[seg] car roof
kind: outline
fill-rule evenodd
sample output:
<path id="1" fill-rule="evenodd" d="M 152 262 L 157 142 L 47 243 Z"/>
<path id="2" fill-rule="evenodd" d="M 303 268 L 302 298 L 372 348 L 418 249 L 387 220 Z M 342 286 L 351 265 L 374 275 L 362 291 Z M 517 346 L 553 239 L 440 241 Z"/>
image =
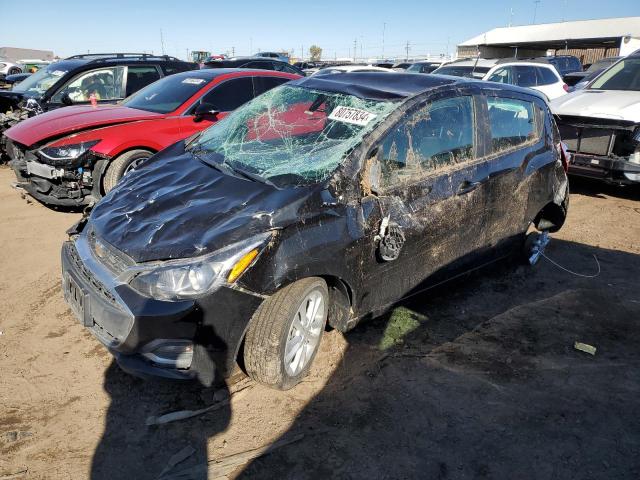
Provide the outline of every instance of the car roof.
<path id="1" fill-rule="evenodd" d="M 451 67 L 455 67 L 459 66 L 466 67 L 470 66 L 485 67 L 492 67 L 498 63 L 499 59 L 484 59 L 467 59 L 451 62 L 441 66 Z"/>
<path id="2" fill-rule="evenodd" d="M 361 98 L 375 100 L 386 100 L 403 99 L 428 90 L 447 85 L 471 83 L 471 80 L 452 77 L 433 75 L 417 75 L 409 73 L 391 72 L 354 72 L 347 75 L 341 73 L 307 77 L 289 83 L 288 85 L 295 85 L 307 88 L 351 95 Z"/>
<path id="3" fill-rule="evenodd" d="M 223 75 L 234 74 L 240 74 L 245 76 L 266 75 L 282 76 L 283 73 L 289 74 L 286 72 L 280 72 L 272 70 L 251 69 L 241 68 L 203 68 L 203 69 L 181 72 L 170 75 L 171 78 L 195 78 L 209 81 Z"/>

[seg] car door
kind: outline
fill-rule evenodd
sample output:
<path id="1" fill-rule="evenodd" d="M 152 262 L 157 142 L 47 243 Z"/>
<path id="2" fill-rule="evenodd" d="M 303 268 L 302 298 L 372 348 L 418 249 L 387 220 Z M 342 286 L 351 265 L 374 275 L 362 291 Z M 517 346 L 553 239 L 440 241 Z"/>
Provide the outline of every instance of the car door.
<path id="1" fill-rule="evenodd" d="M 537 86 L 536 89 L 544 94 L 550 100 L 552 100 L 567 93 L 564 88 L 564 83 L 553 67 L 542 67 L 536 67 Z"/>
<path id="2" fill-rule="evenodd" d="M 484 244 L 494 248 L 506 240 L 513 239 L 526 230 L 529 220 L 527 211 L 529 196 L 535 188 L 535 174 L 539 173 L 540 167 L 554 161 L 552 150 L 549 146 L 545 134 L 545 123 L 543 110 L 532 97 L 513 92 L 491 90 L 486 93 L 486 119 L 482 123 L 488 148 L 488 177 L 487 186 L 491 194 L 488 198 Z"/>
<path id="3" fill-rule="evenodd" d="M 445 275 L 451 268 L 463 266 L 482 245 L 480 241 L 485 222 L 487 193 L 485 181 L 487 174 L 483 157 L 484 151 L 477 135 L 477 100 L 471 93 L 447 95 L 431 99 L 409 112 L 381 138 L 365 163 L 362 182 L 365 196 L 362 200 L 364 215 L 367 220 L 369 251 L 363 262 L 363 282 L 370 287 L 361 300 L 363 311 L 373 311 L 410 294 L 428 277 L 436 272 Z M 398 232 L 404 237 L 404 243 L 395 261 L 383 259 L 381 238 Z M 390 225 L 388 231 L 380 231 L 383 223 Z M 378 215 L 365 213 L 377 210 Z"/>
<path id="4" fill-rule="evenodd" d="M 183 118 L 183 122 L 181 126 L 183 134 L 186 137 L 200 131 L 223 118 L 231 111 L 243 104 L 254 98 L 254 88 L 251 76 L 243 76 L 224 80 L 217 84 L 204 94 L 201 99 L 190 108 Z M 196 109 L 202 103 L 206 103 L 212 105 L 219 112 L 215 117 L 211 116 L 204 117 L 198 122 L 193 121 L 193 115 Z"/>

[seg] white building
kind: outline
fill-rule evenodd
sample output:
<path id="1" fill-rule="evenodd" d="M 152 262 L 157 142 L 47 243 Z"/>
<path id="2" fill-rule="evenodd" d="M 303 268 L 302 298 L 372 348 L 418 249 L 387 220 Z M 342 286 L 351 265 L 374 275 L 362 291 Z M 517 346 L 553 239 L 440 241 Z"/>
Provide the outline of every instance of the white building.
<path id="1" fill-rule="evenodd" d="M 616 18 L 565 22 L 496 28 L 472 38 L 458 45 L 458 57 L 480 56 L 484 58 L 522 57 L 544 56 L 548 51 L 558 54 L 568 53 L 581 57 L 582 63 L 590 63 L 600 58 L 618 55 L 626 55 L 640 48 L 640 17 Z"/>

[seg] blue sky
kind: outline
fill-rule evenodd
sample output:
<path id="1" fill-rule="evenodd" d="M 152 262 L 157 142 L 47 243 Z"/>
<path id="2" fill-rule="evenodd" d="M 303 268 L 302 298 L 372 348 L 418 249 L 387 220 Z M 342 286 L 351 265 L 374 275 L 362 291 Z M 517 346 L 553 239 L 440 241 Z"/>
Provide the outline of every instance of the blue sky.
<path id="1" fill-rule="evenodd" d="M 379 0 L 357 1 L 350 0 L 290 1 L 228 1 L 160 0 L 144 2 L 116 0 L 89 1 L 65 0 L 55 2 L 48 0 L 0 0 L 0 45 L 53 50 L 59 56 L 90 52 L 120 51 L 161 53 L 160 29 L 164 37 L 165 53 L 185 58 L 187 50 L 207 50 L 216 53 L 235 50 L 236 55 L 245 55 L 258 50 L 294 50 L 296 56 L 314 43 L 322 47 L 324 57 L 345 57 L 351 55 L 355 39 L 358 56 L 373 57 L 382 54 L 383 32 L 386 57 L 404 55 L 406 41 L 410 46 L 410 55 L 439 54 L 454 50 L 456 44 L 491 28 L 507 25 L 511 19 L 514 25 L 532 23 L 536 5 L 533 0 L 501 1 L 464 0 L 433 2 L 413 0 Z M 536 23 L 630 16 L 640 16 L 640 0 L 542 0 L 537 4 Z"/>

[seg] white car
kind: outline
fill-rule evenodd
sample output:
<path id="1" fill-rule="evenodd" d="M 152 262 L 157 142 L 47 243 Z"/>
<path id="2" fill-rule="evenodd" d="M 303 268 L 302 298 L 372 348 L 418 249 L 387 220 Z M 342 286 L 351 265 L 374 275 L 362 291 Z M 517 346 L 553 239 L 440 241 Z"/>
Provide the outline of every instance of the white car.
<path id="1" fill-rule="evenodd" d="M 490 69 L 483 78 L 483 80 L 509 84 L 533 89 L 543 93 L 550 100 L 560 97 L 568 93 L 569 88 L 562 79 L 553 65 L 545 63 L 535 62 L 526 62 L 522 61 L 506 62 L 502 61 Z"/>
<path id="2" fill-rule="evenodd" d="M 393 73 L 393 70 L 386 68 L 378 67 L 370 65 L 345 65 L 343 66 L 327 67 L 319 70 L 311 75 L 323 75 L 337 73 L 367 72 L 382 72 Z"/>
<path id="3" fill-rule="evenodd" d="M 3 78 L 8 75 L 18 74 L 23 72 L 23 66 L 17 63 L 9 61 L 8 59 L 0 58 L 0 77 Z"/>
<path id="4" fill-rule="evenodd" d="M 601 179 L 610 183 L 621 184 L 640 183 L 640 50 L 614 64 L 589 83 L 587 87 L 552 101 L 550 105 L 555 116 L 563 142 L 567 144 L 572 155 L 569 172 L 573 174 Z"/>

